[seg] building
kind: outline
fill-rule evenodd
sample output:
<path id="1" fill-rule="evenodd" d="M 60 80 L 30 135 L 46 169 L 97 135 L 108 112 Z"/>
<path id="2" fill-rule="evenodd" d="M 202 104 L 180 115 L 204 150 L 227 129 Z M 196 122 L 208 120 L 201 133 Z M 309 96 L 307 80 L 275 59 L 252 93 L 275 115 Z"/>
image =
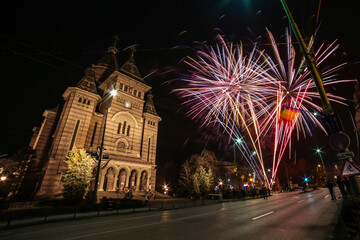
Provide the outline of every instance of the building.
<path id="1" fill-rule="evenodd" d="M 101 142 L 107 112 L 106 128 L 104 138 L 105 155 L 109 155 L 109 160 L 103 158 L 99 179 L 98 196 L 103 196 L 105 192 L 121 193 L 126 188 L 131 188 L 135 193 L 150 189 L 155 190 L 156 176 L 156 153 L 158 125 L 161 120 L 155 109 L 151 92 L 151 87 L 146 84 L 139 71 L 134 61 L 134 55 L 135 49 L 132 50 L 129 58 L 120 68 L 118 64 L 116 44 L 116 40 L 113 46 L 109 47 L 108 51 L 99 62 L 86 69 L 83 77 L 76 86 L 68 87 L 63 94 L 64 104 L 53 109 L 45 110 L 43 114 L 44 119 L 40 128 L 35 128 L 29 147 L 35 150 L 31 157 L 29 172 L 23 182 L 23 195 L 42 196 L 55 196 L 60 194 L 62 189 L 61 178 L 66 169 L 65 161 L 67 153 L 74 147 L 85 148 L 88 153 L 97 152 Z M 117 95 L 113 97 L 108 93 L 113 89 L 117 90 Z M 94 176 L 96 171 L 94 167 Z"/>

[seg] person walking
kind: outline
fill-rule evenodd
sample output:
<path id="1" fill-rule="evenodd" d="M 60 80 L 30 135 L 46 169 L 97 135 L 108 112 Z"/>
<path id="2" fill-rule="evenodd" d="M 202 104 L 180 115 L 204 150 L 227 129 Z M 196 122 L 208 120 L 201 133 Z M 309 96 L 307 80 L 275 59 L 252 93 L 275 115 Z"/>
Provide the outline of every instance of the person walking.
<path id="1" fill-rule="evenodd" d="M 345 177 L 344 180 L 344 184 L 346 187 L 346 193 L 350 195 L 352 194 L 351 186 L 349 181 L 348 178 Z"/>
<path id="2" fill-rule="evenodd" d="M 343 198 L 345 199 L 347 198 L 347 194 L 345 190 L 345 187 L 344 180 L 340 178 L 342 177 L 338 176 L 337 179 L 337 184 L 341 193 Z"/>
<path id="3" fill-rule="evenodd" d="M 336 200 L 336 198 L 334 194 L 333 185 L 332 181 L 331 180 L 327 180 L 327 186 L 329 190 L 330 194 L 332 198 L 332 200 Z"/>
<path id="4" fill-rule="evenodd" d="M 265 186 L 263 186 L 262 189 L 264 199 L 268 200 L 267 199 L 267 190 Z"/>
<path id="5" fill-rule="evenodd" d="M 132 188 L 130 188 L 129 191 L 129 198 L 132 199 L 133 197 Z"/>
<path id="6" fill-rule="evenodd" d="M 148 204 L 148 191 L 146 191 L 144 197 L 145 202 L 145 206 L 149 205 Z"/>

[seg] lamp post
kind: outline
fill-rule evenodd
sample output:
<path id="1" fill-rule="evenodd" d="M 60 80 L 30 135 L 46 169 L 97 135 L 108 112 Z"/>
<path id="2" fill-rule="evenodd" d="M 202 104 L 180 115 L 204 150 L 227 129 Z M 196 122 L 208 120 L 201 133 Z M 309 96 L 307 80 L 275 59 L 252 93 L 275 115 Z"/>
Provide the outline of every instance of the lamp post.
<path id="1" fill-rule="evenodd" d="M 255 150 L 254 151 L 252 151 L 252 155 L 251 155 L 251 165 L 253 167 L 253 178 L 254 178 L 254 183 L 255 183 L 255 169 L 254 170 L 255 166 L 253 167 L 253 158 L 257 153 Z"/>
<path id="2" fill-rule="evenodd" d="M 321 149 L 317 148 L 316 149 L 316 153 L 319 155 L 323 168 L 326 179 L 328 180 L 328 176 L 327 175 L 326 170 L 322 156 L 321 151 Z"/>
<path id="3" fill-rule="evenodd" d="M 106 126 L 107 119 L 109 107 L 110 105 L 110 98 L 107 105 L 107 106 L 104 125 L 103 132 L 102 136 L 101 143 L 98 156 L 98 162 L 96 174 L 95 179 L 95 183 L 93 195 L 93 202 L 96 203 L 97 201 L 97 194 L 99 177 L 101 162 L 101 160 L 103 156 L 104 145 L 104 141 Z M 113 89 L 109 92 L 109 93 L 111 97 L 115 96 L 117 94 L 117 90 Z"/>
<path id="4" fill-rule="evenodd" d="M 233 148 L 234 152 L 233 155 L 234 153 L 234 171 L 235 179 L 237 186 L 238 189 L 240 189 L 240 184 L 238 176 L 237 168 L 236 159 L 236 149 L 235 149 L 237 144 L 239 144 L 239 145 L 243 143 L 243 139 L 241 138 L 236 138 L 235 141 Z"/>

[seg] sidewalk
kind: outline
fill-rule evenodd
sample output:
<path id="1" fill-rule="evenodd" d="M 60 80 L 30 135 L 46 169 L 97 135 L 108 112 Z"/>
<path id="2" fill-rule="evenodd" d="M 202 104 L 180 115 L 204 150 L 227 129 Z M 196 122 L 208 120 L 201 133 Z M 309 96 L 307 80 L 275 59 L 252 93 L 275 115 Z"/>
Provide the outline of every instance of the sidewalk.
<path id="1" fill-rule="evenodd" d="M 93 217 L 98 217 L 114 215 L 121 214 L 127 214 L 139 212 L 144 212 L 149 211 L 149 207 L 141 207 L 143 208 L 124 209 L 114 210 L 116 209 L 111 210 L 99 211 L 74 213 L 54 215 L 51 215 L 39 217 L 35 217 L 20 219 L 11 219 L 11 218 L 6 221 L 0 221 L 0 229 L 3 229 L 19 227 L 31 225 L 41 224 L 50 222 L 54 222 L 79 219 Z M 154 208 L 150 210 L 155 210 Z"/>

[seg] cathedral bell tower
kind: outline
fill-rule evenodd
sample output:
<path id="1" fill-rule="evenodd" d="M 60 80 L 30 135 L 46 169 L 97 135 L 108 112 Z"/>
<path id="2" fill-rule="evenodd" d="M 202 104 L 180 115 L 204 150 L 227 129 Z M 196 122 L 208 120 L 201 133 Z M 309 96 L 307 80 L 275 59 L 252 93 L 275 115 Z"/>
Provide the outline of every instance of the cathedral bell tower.
<path id="1" fill-rule="evenodd" d="M 92 68 L 87 68 L 83 77 L 79 82 L 76 87 L 68 87 L 63 96 L 65 103 L 62 110 L 57 127 L 53 136 L 53 144 L 48 157 L 49 157 L 47 167 L 45 171 L 40 189 L 38 195 L 45 193 L 57 192 L 62 189 L 61 179 L 62 175 L 66 170 L 66 166 L 65 162 L 67 154 L 73 147 L 84 148 L 87 134 L 91 119 L 99 100 L 101 99 L 96 90 L 95 73 Z"/>

